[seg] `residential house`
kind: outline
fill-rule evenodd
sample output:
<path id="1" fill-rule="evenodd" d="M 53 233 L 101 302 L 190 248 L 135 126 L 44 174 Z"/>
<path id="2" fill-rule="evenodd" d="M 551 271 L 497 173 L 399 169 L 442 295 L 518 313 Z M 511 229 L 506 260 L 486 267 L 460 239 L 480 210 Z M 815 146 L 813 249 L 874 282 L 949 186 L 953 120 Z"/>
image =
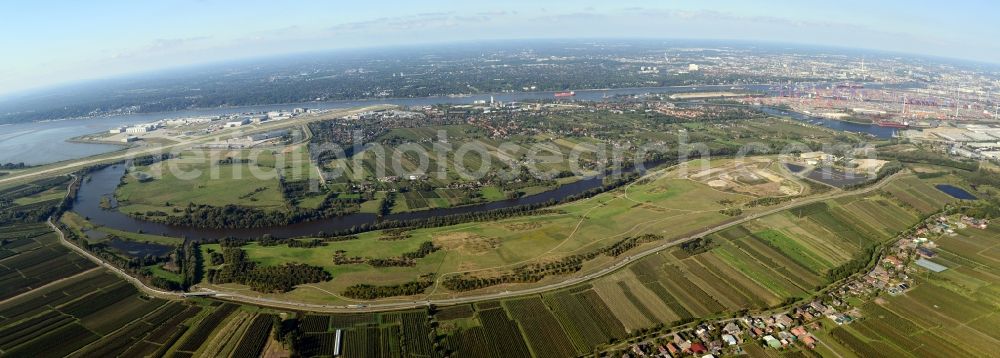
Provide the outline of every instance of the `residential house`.
<path id="1" fill-rule="evenodd" d="M 723 340 L 727 345 L 732 346 L 738 344 L 738 343 L 735 337 L 729 334 L 723 334 L 722 337 Z"/>
<path id="2" fill-rule="evenodd" d="M 704 354 L 708 352 L 708 350 L 702 343 L 698 342 L 693 342 L 690 346 L 688 350 L 693 354 Z"/>

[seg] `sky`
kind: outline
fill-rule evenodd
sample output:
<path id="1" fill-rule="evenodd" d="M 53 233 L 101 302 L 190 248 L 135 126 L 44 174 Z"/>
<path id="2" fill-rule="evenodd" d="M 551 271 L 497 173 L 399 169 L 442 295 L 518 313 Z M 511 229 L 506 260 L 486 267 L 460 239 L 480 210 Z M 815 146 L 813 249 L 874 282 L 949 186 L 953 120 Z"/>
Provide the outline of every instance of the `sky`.
<path id="1" fill-rule="evenodd" d="M 751 1 L 727 0 L 593 1 L 589 0 L 417 1 L 359 1 L 167 0 L 151 1 L 117 0 L 84 1 L 68 0 L 0 1 L 0 49 L 0 95 L 63 83 L 196 64 L 292 53 L 351 48 L 513 39 L 638 38 L 737 40 L 795 43 L 893 51 L 1000 63 L 1000 29 L 995 18 L 1000 11 L 1000 2 L 983 0 L 928 1 L 924 0 Z"/>

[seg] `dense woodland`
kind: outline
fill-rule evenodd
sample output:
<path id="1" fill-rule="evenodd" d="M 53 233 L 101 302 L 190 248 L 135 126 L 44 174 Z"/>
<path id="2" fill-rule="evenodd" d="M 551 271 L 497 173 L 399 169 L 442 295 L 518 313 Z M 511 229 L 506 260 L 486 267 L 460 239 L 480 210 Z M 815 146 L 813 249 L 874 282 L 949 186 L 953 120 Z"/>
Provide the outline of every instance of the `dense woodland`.
<path id="1" fill-rule="evenodd" d="M 73 178 L 69 176 L 58 176 L 26 184 L 19 185 L 0 190 L 0 226 L 5 226 L 20 223 L 42 222 L 52 215 L 64 209 L 67 205 L 65 199 L 57 199 L 21 205 L 15 203 L 15 199 L 27 197 L 51 190 L 60 190 L 66 187 Z"/>

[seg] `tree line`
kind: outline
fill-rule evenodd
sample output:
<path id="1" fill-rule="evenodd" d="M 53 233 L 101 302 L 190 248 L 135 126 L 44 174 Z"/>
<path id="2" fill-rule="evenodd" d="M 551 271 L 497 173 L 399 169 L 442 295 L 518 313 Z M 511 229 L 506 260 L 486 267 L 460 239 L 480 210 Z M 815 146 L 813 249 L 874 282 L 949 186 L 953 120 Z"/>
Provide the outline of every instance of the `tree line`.
<path id="1" fill-rule="evenodd" d="M 215 284 L 236 283 L 248 286 L 255 291 L 269 293 L 291 291 L 296 286 L 301 284 L 322 282 L 331 280 L 332 276 L 321 267 L 304 264 L 290 263 L 274 266 L 263 266 L 249 259 L 244 250 L 233 247 L 224 247 L 222 251 L 222 260 L 224 264 L 219 268 L 209 269 L 206 276 L 209 282 Z"/>
<path id="2" fill-rule="evenodd" d="M 406 252 L 398 256 L 382 258 L 365 258 L 357 256 L 351 257 L 346 256 L 346 251 L 338 250 L 335 254 L 333 259 L 335 264 L 340 265 L 366 263 L 374 267 L 407 267 L 416 265 L 416 260 L 425 257 L 441 248 L 436 246 L 430 241 L 426 241 L 421 243 L 419 247 L 415 251 Z"/>
<path id="3" fill-rule="evenodd" d="M 30 166 L 27 165 L 23 162 L 20 162 L 16 163 L 6 163 L 0 164 L 0 169 L 7 170 L 13 170 L 29 168 Z"/>
<path id="4" fill-rule="evenodd" d="M 343 296 L 355 299 L 364 299 L 368 300 L 396 296 L 409 296 L 423 293 L 426 289 L 434 284 L 433 278 L 427 275 L 420 279 L 400 284 L 392 285 L 382 285 L 358 284 L 347 287 L 342 293 Z"/>

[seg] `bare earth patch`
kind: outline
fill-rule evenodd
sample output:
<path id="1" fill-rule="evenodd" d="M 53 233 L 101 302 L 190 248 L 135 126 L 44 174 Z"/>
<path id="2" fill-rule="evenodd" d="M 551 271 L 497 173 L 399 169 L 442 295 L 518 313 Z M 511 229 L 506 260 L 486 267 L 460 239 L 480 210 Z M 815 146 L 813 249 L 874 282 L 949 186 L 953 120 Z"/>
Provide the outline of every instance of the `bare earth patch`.
<path id="1" fill-rule="evenodd" d="M 511 231 L 525 231 L 540 228 L 543 224 L 539 222 L 526 222 L 524 223 L 511 223 L 503 226 L 507 229 Z"/>
<path id="2" fill-rule="evenodd" d="M 453 250 L 472 255 L 479 255 L 491 252 L 499 247 L 501 241 L 495 238 L 487 237 L 476 234 L 465 232 L 452 232 L 433 236 L 434 243 L 448 250 Z"/>
<path id="3" fill-rule="evenodd" d="M 714 188 L 723 188 L 729 185 L 726 182 L 722 180 L 711 180 L 707 182 L 708 185 Z"/>

